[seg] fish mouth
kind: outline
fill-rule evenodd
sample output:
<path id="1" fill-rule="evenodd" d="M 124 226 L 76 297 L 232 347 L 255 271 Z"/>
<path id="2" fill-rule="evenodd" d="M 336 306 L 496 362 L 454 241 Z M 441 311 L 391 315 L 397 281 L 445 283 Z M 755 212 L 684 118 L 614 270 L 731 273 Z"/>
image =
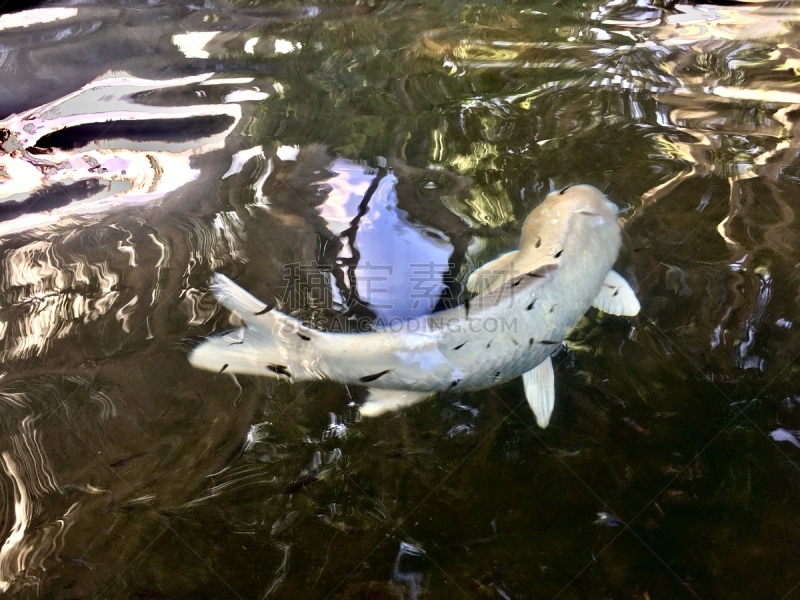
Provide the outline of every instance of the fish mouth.
<path id="1" fill-rule="evenodd" d="M 574 214 L 589 218 L 583 223 L 587 223 L 589 227 L 597 227 L 602 226 L 614 219 L 612 216 L 589 210 L 584 209 L 574 210 L 573 214 Z"/>
<path id="2" fill-rule="evenodd" d="M 592 211 L 591 209 L 587 212 L 593 212 L 598 215 L 608 216 L 609 212 L 613 217 L 617 217 L 619 213 L 619 209 L 617 205 L 607 198 L 608 197 L 603 196 L 601 206 L 603 210 L 601 211 Z"/>
<path id="3" fill-rule="evenodd" d="M 602 198 L 602 200 L 592 202 L 587 206 L 576 207 L 573 211 L 574 215 L 578 216 L 585 225 L 590 228 L 604 227 L 611 223 L 615 223 L 617 221 L 619 210 L 616 205 L 606 198 Z"/>
<path id="4" fill-rule="evenodd" d="M 574 213 L 582 216 L 593 217 L 598 217 L 602 219 L 609 218 L 614 218 L 618 216 L 619 210 L 617 206 L 608 199 L 604 199 L 603 204 L 594 209 L 584 207 L 576 209 Z"/>
<path id="5" fill-rule="evenodd" d="M 611 201 L 599 190 L 593 186 L 588 184 L 581 184 L 564 187 L 560 192 L 554 193 L 563 198 L 572 204 L 573 212 L 580 215 L 591 217 L 601 217 L 605 219 L 609 219 L 617 217 L 619 213 L 618 207 Z"/>

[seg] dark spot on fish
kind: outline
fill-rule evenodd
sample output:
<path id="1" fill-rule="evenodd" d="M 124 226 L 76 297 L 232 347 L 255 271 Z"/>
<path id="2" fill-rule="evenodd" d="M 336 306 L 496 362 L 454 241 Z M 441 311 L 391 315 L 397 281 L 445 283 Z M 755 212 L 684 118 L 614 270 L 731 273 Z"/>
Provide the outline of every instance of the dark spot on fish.
<path id="1" fill-rule="evenodd" d="M 529 305 L 525 309 L 529 311 L 532 310 L 536 302 L 536 299 L 533 299 Z"/>
<path id="2" fill-rule="evenodd" d="M 540 247 L 542 242 L 541 237 L 538 237 L 535 243 L 535 248 L 539 248 Z"/>
<path id="3" fill-rule="evenodd" d="M 244 341 L 242 340 L 238 340 L 240 341 L 229 342 L 229 345 L 239 345 L 244 343 Z"/>
<path id="4" fill-rule="evenodd" d="M 490 348 L 493 340 L 491 340 L 487 343 L 486 347 L 487 349 Z"/>
<path id="5" fill-rule="evenodd" d="M 497 371 L 494 376 L 496 377 L 494 378 L 500 377 L 501 375 L 501 371 Z"/>
<path id="6" fill-rule="evenodd" d="M 553 313 L 556 306 L 555 304 L 551 306 L 548 312 L 551 314 Z"/>
<path id="7" fill-rule="evenodd" d="M 311 339 L 310 337 L 298 332 L 297 331 L 297 335 L 302 339 L 305 341 L 310 341 Z"/>
<path id="8" fill-rule="evenodd" d="M 273 307 L 268 305 L 265 308 L 259 311 L 254 313 L 255 316 L 257 316 L 265 314 L 273 309 Z"/>
<path id="9" fill-rule="evenodd" d="M 463 347 L 466 343 L 467 342 L 464 342 L 454 347 L 453 350 L 458 350 Z"/>
<path id="10" fill-rule="evenodd" d="M 464 303 L 465 317 L 468 317 L 469 311 L 470 302 L 469 298 L 467 298 Z"/>
<path id="11" fill-rule="evenodd" d="M 228 368 L 229 364 L 227 363 L 225 363 L 220 370 L 219 373 L 220 374 L 226 370 Z"/>
<path id="12" fill-rule="evenodd" d="M 618 289 L 620 288 L 617 288 L 612 295 L 612 297 L 616 297 L 618 294 L 620 290 Z"/>
<path id="13" fill-rule="evenodd" d="M 560 343 L 561 342 L 550 340 L 542 340 L 537 343 L 544 345 L 556 345 Z"/>
<path id="14" fill-rule="evenodd" d="M 377 373 L 361 377 L 360 381 L 364 383 L 368 383 L 374 381 L 387 374 L 393 371 L 395 369 L 388 369 Z"/>
<path id="15" fill-rule="evenodd" d="M 457 379 L 452 381 L 449 387 L 451 389 L 455 387 L 459 384 L 461 380 L 459 379 Z"/>
<path id="16" fill-rule="evenodd" d="M 519 344 L 516 339 L 515 339 L 512 335 L 511 340 L 514 345 L 519 345 Z"/>
<path id="17" fill-rule="evenodd" d="M 573 186 L 569 185 L 568 185 L 559 192 L 559 195 L 564 195 L 565 192 Z"/>
<path id="18" fill-rule="evenodd" d="M 521 283 L 522 279 L 520 278 L 516 280 L 515 280 L 512 285 L 514 287 L 516 287 Z"/>
<path id="19" fill-rule="evenodd" d="M 282 375 L 291 378 L 291 374 L 288 370 L 288 367 L 284 365 L 274 364 L 269 364 L 266 368 L 271 371 L 279 375 Z"/>
<path id="20" fill-rule="evenodd" d="M 598 214 L 587 210 L 580 210 L 576 212 L 581 215 L 587 216 L 591 216 L 593 217 L 598 216 Z"/>
<path id="21" fill-rule="evenodd" d="M 531 346 L 534 344 L 534 340 L 533 338 L 529 338 L 529 340 L 528 345 Z"/>
<path id="22" fill-rule="evenodd" d="M 562 254 L 563 253 L 563 249 L 560 250 L 554 254 L 555 259 L 556 258 L 559 258 Z"/>
<path id="23" fill-rule="evenodd" d="M 533 278 L 541 278 L 545 277 L 545 273 L 540 271 L 535 271 L 527 273 L 527 276 Z"/>

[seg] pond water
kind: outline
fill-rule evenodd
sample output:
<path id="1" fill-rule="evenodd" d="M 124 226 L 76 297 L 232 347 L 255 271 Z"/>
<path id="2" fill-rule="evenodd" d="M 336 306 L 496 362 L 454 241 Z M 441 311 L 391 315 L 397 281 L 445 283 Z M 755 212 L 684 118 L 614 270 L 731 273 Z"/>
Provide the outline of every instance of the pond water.
<path id="1" fill-rule="evenodd" d="M 0 591 L 12 598 L 791 598 L 800 595 L 800 378 L 800 226 L 800 3 L 729 2 L 713 5 L 617 0 L 606 3 L 485 0 L 209 1 L 66 1 L 4 4 L 0 18 L 0 485 Z M 364 393 L 332 382 L 294 383 L 193 369 L 186 355 L 204 337 L 231 327 L 230 316 L 207 290 L 211 273 L 224 272 L 256 296 L 321 327 L 347 329 L 355 322 L 422 315 L 460 300 L 469 271 L 515 245 L 523 219 L 549 192 L 575 182 L 600 187 L 621 209 L 623 245 L 616 267 L 635 288 L 643 308 L 636 318 L 607 317 L 592 309 L 555 356 L 556 406 L 549 428 L 538 429 L 518 380 L 479 392 L 438 396 L 399 413 L 363 420 L 356 409 Z"/>

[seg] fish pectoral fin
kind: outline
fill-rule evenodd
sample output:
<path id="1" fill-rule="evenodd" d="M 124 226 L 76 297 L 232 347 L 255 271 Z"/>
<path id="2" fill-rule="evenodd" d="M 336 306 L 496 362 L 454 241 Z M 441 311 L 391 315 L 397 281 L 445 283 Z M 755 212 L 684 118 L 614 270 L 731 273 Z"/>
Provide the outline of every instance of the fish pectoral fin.
<path id="1" fill-rule="evenodd" d="M 466 285 L 467 290 L 473 293 L 489 293 L 496 290 L 507 281 L 519 274 L 514 262 L 519 252 L 515 250 L 504 254 L 473 271 L 467 280 Z"/>
<path id="2" fill-rule="evenodd" d="M 551 358 L 549 357 L 536 367 L 522 375 L 526 398 L 536 417 L 537 423 L 541 428 L 547 428 L 554 406 L 555 393 L 554 386 L 554 375 Z"/>
<path id="3" fill-rule="evenodd" d="M 399 410 L 408 406 L 418 403 L 432 395 L 431 392 L 419 392 L 407 390 L 368 388 L 368 395 L 366 400 L 359 408 L 361 415 L 365 417 L 371 417 L 378 416 L 385 413 Z"/>
<path id="4" fill-rule="evenodd" d="M 633 316 L 639 313 L 640 305 L 635 293 L 628 283 L 620 274 L 611 269 L 602 285 L 601 290 L 592 305 L 604 312 L 615 315 Z"/>

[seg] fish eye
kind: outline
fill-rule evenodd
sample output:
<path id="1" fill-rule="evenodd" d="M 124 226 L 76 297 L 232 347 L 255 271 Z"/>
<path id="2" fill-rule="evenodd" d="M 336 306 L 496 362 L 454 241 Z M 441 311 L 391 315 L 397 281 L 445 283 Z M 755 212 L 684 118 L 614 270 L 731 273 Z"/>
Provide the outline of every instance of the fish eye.
<path id="1" fill-rule="evenodd" d="M 572 187 L 572 185 L 568 185 L 560 191 L 558 195 L 564 195 L 565 192 Z"/>

